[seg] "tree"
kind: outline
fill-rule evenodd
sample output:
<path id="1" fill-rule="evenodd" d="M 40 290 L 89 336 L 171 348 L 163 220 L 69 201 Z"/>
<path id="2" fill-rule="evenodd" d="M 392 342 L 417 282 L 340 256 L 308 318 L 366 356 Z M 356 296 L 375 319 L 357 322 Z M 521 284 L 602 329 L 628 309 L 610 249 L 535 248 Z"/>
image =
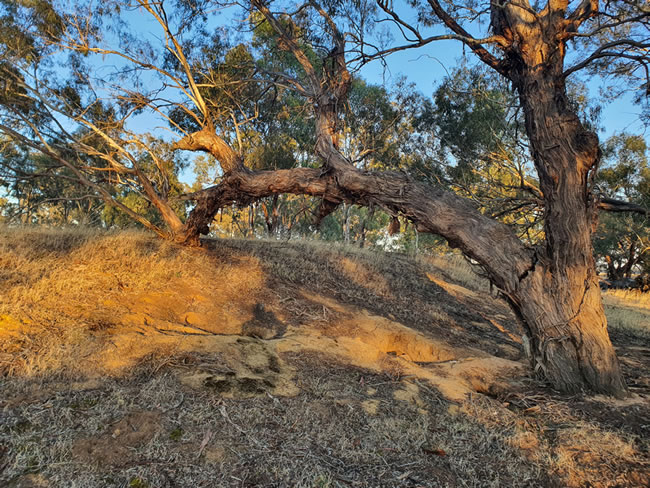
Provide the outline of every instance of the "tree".
<path id="1" fill-rule="evenodd" d="M 427 9 L 420 8 L 422 23 L 448 32 L 425 37 L 393 10 L 390 2 L 378 2 L 378 6 L 412 41 L 385 49 L 371 37 L 374 3 L 362 0 L 317 2 L 312 0 L 285 9 L 261 0 L 251 0 L 249 17 L 255 29 L 264 28 L 283 56 L 285 62 L 256 66 L 243 77 L 205 77 L 214 61 L 202 59 L 199 40 L 211 37 L 200 28 L 213 1 L 178 1 L 171 11 L 164 2 L 138 0 L 138 4 L 162 28 L 165 59 L 149 54 L 150 43 L 127 43 L 119 51 L 98 45 L 99 22 L 81 22 L 73 15 L 63 16 L 62 41 L 53 44 L 76 53 L 76 60 L 93 53 L 119 56 L 126 72 L 153 72 L 189 104 L 154 92 L 147 92 L 139 85 L 112 87 L 128 110 L 151 110 L 165 117 L 183 135 L 174 145 L 174 149 L 207 152 L 219 162 L 222 172 L 218 184 L 183 197 L 196 203 L 185 222 L 174 216 L 169 203 L 142 175 L 137 158 L 126 149 L 129 139 L 139 140 L 120 118 L 111 117 L 101 126 L 86 117 L 87 102 L 83 111 L 73 110 L 74 118 L 103 138 L 128 165 L 101 151 L 99 155 L 114 170 L 133 176 L 169 227 L 158 234 L 188 244 L 197 245 L 219 209 L 235 204 L 247 205 L 278 194 L 310 195 L 320 199 L 316 221 L 322 220 L 342 203 L 382 208 L 391 215 L 407 218 L 419 232 L 438 234 L 482 265 L 489 277 L 510 303 L 526 327 L 526 348 L 534 368 L 557 388 L 567 391 L 587 390 L 622 395 L 626 388 L 607 332 L 591 243 L 592 231 L 600 203 L 616 207 L 615 202 L 599 202 L 592 189 L 601 154 L 596 134 L 583 124 L 567 95 L 566 77 L 613 57 L 613 69 L 634 82 L 646 63 L 645 49 L 650 46 L 643 30 L 650 12 L 640 1 L 609 2 L 599 12 L 599 1 L 550 1 L 543 9 L 525 0 L 451 3 L 429 0 Z M 513 84 L 520 102 L 544 211 L 544 241 L 537 247 L 522 242 L 508 226 L 481 213 L 473 203 L 443 188 L 419 180 L 406 171 L 360 170 L 342 153 L 343 121 L 341 114 L 353 80 L 350 68 L 398 50 L 416 47 L 441 39 L 454 39 L 464 44 L 478 59 Z M 243 86 L 247 84 L 283 86 L 307 102 L 314 127 L 314 152 L 322 166 L 256 170 L 249 167 L 250 152 L 244 147 L 241 128 L 247 121 L 239 107 L 206 98 L 213 86 Z M 58 150 L 40 139 L 35 143 L 28 128 L 16 129 L 11 125 L 25 119 L 18 116 L 0 124 L 0 131 L 75 168 Z M 480 12 L 489 12 L 490 36 L 474 37 L 466 30 L 480 26 Z M 13 77 L 37 105 L 44 90 Z M 164 110 L 171 105 L 186 114 L 190 124 L 181 124 Z M 579 45 L 570 68 L 564 66 L 569 41 Z M 83 140 L 74 139 L 71 146 L 89 151 Z M 3 105 L 14 116 L 18 110 L 10 102 Z M 70 115 L 69 103 L 57 113 Z M 81 81 L 91 79 L 82 70 L 78 70 Z M 103 191 L 83 175 L 92 189 Z M 108 128 L 117 128 L 107 140 Z"/>
<path id="2" fill-rule="evenodd" d="M 8 222 L 63 224 L 75 222 L 88 224 L 99 219 L 101 211 L 93 195 L 88 195 L 87 189 L 74 183 L 74 175 L 55 161 L 41 154 L 15 148 L 8 144 L 0 152 L 0 187 L 4 187 L 6 193 L 12 200 L 7 199 L 3 209 Z"/>
<path id="3" fill-rule="evenodd" d="M 593 390 L 621 394 L 624 388 L 616 358 L 607 334 L 591 243 L 598 202 L 591 190 L 600 160 L 598 137 L 581 122 L 567 95 L 566 78 L 595 64 L 647 87 L 646 67 L 648 59 L 645 52 L 650 45 L 646 32 L 649 10 L 643 2 L 630 1 L 601 3 L 593 0 L 575 2 L 550 0 L 544 7 L 521 0 L 502 2 L 453 2 L 430 1 L 420 18 L 423 23 L 444 27 L 449 33 L 425 37 L 414 27 L 403 21 L 387 2 L 379 2 L 380 7 L 414 40 L 407 45 L 418 46 L 442 39 L 455 39 L 461 42 L 485 64 L 510 81 L 517 92 L 523 110 L 526 130 L 544 202 L 544 246 L 536 249 L 529 266 L 510 284 L 498 278 L 504 273 L 488 261 L 483 263 L 490 275 L 520 314 L 528 331 L 528 345 L 533 366 L 543 371 L 553 384 L 569 391 L 586 386 Z M 475 37 L 468 31 L 479 24 L 481 12 L 489 13 L 490 36 Z M 571 67 L 564 66 L 571 43 L 575 45 Z"/>
<path id="4" fill-rule="evenodd" d="M 315 4 L 311 4 L 329 26 L 335 45 L 328 58 L 332 66 L 320 76 L 291 32 L 287 31 L 263 2 L 253 2 L 279 34 L 304 68 L 308 78 L 307 95 L 315 99 L 318 134 L 317 152 L 326 162 L 326 170 L 336 175 L 336 186 L 322 190 L 330 206 L 353 195 L 356 201 L 378 202 L 407 216 L 422 230 L 440 234 L 484 266 L 491 280 L 499 287 L 523 320 L 527 331 L 527 348 L 534 368 L 541 371 L 557 388 L 572 391 L 584 388 L 621 395 L 624 387 L 617 360 L 607 333 L 591 241 L 598 203 L 591 191 L 600 158 L 598 139 L 580 120 L 567 95 L 566 77 L 605 58 L 627 59 L 636 62 L 617 68 L 632 77 L 645 62 L 644 49 L 649 46 L 641 27 L 649 15 L 642 5 L 631 2 L 606 8 L 608 12 L 598 12 L 598 2 L 582 1 L 569 10 L 569 2 L 550 2 L 543 8 L 532 6 L 525 0 L 501 3 L 490 2 L 490 24 L 493 34 L 483 39 L 474 38 L 461 24 L 464 14 L 473 14 L 470 4 L 452 4 L 453 11 L 447 12 L 438 1 L 429 0 L 430 12 L 421 20 L 445 26 L 452 33 L 424 38 L 385 3 L 379 6 L 416 39 L 412 45 L 420 45 L 440 39 L 457 39 L 469 47 L 481 61 L 512 82 L 522 106 L 527 134 L 544 204 L 544 245 L 533 249 L 525 246 L 506 228 L 480 216 L 464 202 L 445 193 L 437 194 L 395 174 L 369 175 L 354 171 L 338 150 L 336 137 L 337 121 L 335 106 L 347 93 L 349 86 L 343 37 L 332 19 L 333 8 L 327 11 Z M 564 67 L 568 41 L 580 37 L 588 47 L 598 40 L 600 44 L 569 68 Z M 316 193 L 312 179 L 295 173 L 285 182 L 286 188 L 298 184 L 301 191 Z M 266 188 L 276 183 L 264 175 Z M 207 145 L 191 145 L 197 149 Z"/>
<path id="5" fill-rule="evenodd" d="M 101 39 L 99 26 L 93 23 L 92 11 L 85 17 L 75 10 L 67 11 L 46 0 L 17 2 L 2 0 L 0 4 L 0 44 L 4 47 L 0 62 L 3 84 L 0 96 L 0 131 L 20 153 L 20 158 L 13 158 L 14 164 L 5 165 L 5 176 L 16 181 L 36 178 L 64 179 L 84 189 L 83 199 L 100 199 L 109 206 L 118 208 L 132 220 L 169 239 L 183 227 L 184 205 L 172 202 L 169 198 L 181 193 L 176 176 L 184 161 L 169 151 L 169 144 L 147 134 L 138 134 L 127 125 L 145 106 L 159 111 L 157 104 L 170 105 L 168 101 L 132 87 L 143 87 L 141 77 L 133 77 L 131 86 L 119 83 L 125 79 L 122 65 L 113 78 L 99 82 L 90 75 L 92 68 L 84 61 L 91 51 L 124 59 L 139 59 L 136 65 L 153 69 L 146 57 L 151 54 L 141 45 L 134 47 L 129 36 L 122 37 L 124 50 L 115 52 L 93 45 Z M 155 208 L 157 217 L 167 228 L 151 221 L 145 215 L 151 207 Z M 168 83 L 179 87 L 179 80 L 161 67 L 157 72 L 166 73 Z M 100 11 L 111 13 L 118 11 L 120 6 L 111 5 L 100 7 Z M 42 171 L 37 164 L 29 164 L 45 158 L 48 167 Z M 28 163 L 21 166 L 16 164 L 19 159 Z"/>
<path id="6" fill-rule="evenodd" d="M 641 137 L 628 134 L 619 134 L 613 136 L 605 142 L 603 149 L 603 167 L 597 176 L 596 187 L 603 199 L 623 199 L 638 205 L 643 209 L 650 207 L 650 170 L 648 166 L 646 141 Z M 648 212 L 628 213 L 605 214 L 600 220 L 598 228 L 594 236 L 594 245 L 597 258 L 605 262 L 608 279 L 614 282 L 620 282 L 625 279 L 630 279 L 635 269 L 641 267 L 645 273 L 649 256 L 650 230 L 648 223 Z"/>
<path id="7" fill-rule="evenodd" d="M 543 211 L 541 193 L 538 182 L 533 173 L 528 141 L 523 132 L 523 124 L 516 95 L 500 76 L 490 73 L 485 67 L 462 64 L 448 75 L 434 93 L 434 105 L 426 116 L 434 128 L 436 136 L 439 140 L 445 164 L 445 177 L 451 190 L 477 203 L 482 212 L 511 225 L 519 236 L 531 244 L 537 243 L 541 237 L 542 227 L 540 222 Z"/>

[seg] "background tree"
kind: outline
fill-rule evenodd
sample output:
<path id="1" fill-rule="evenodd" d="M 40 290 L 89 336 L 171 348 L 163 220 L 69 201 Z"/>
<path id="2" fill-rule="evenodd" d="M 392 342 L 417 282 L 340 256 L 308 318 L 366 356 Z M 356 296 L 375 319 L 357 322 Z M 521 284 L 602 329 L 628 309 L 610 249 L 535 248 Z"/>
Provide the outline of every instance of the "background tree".
<path id="1" fill-rule="evenodd" d="M 146 108 L 155 113 L 175 104 L 166 98 L 170 89 L 185 90 L 185 84 L 174 74 L 150 63 L 153 58 L 164 64 L 164 55 L 133 39 L 119 19 L 101 29 L 102 22 L 119 13 L 119 3 L 109 3 L 93 10 L 90 5 L 85 10 L 82 5 L 56 6 L 46 0 L 35 2 L 2 2 L 0 40 L 5 47 L 0 64 L 4 86 L 0 102 L 0 131 L 13 145 L 19 156 L 5 155 L 5 178 L 14 181 L 13 192 L 20 190 L 19 179 L 48 177 L 51 181 L 64 179 L 71 184 L 83 189 L 82 199 L 98 199 L 128 215 L 131 219 L 165 237 L 172 237 L 183 228 L 184 205 L 171 203 L 170 198 L 181 191 L 177 176 L 183 165 L 182 159 L 164 149 L 164 140 L 132 130 L 133 119 Z M 93 54 L 112 57 L 118 61 L 113 72 L 96 78 L 97 60 L 91 58 Z M 165 81 L 150 91 L 143 89 L 153 72 Z M 102 46 L 111 36 L 120 47 L 113 49 Z M 151 208 L 155 208 L 156 222 L 151 221 Z M 39 168 L 39 162 L 47 161 L 47 169 Z M 159 18 L 162 31 L 167 21 Z"/>
<path id="2" fill-rule="evenodd" d="M 608 279 L 619 283 L 624 279 L 631 279 L 633 271 L 647 273 L 646 265 L 650 248 L 650 229 L 647 212 L 640 213 L 619 213 L 602 215 L 594 239 L 594 245 L 597 258 L 605 265 Z M 650 208 L 650 169 L 648 165 L 646 141 L 641 137 L 628 134 L 619 134 L 608 139 L 603 146 L 603 167 L 597 177 L 597 188 L 604 198 L 624 200 L 637 204 L 642 208 Z"/>
<path id="3" fill-rule="evenodd" d="M 518 99 L 502 77 L 491 73 L 483 67 L 464 64 L 452 71 L 435 91 L 433 108 L 428 115 L 440 144 L 445 164 L 445 176 L 450 189 L 475 202 L 483 212 L 513 226 L 518 235 L 533 244 L 543 238 L 541 220 L 543 213 L 542 195 L 534 171 Z"/>

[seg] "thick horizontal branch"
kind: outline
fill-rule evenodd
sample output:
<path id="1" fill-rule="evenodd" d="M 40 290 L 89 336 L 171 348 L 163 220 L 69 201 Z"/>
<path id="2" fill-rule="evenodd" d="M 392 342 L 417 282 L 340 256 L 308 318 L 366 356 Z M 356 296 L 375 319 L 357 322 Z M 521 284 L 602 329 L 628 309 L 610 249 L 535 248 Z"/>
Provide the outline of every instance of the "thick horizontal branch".
<path id="1" fill-rule="evenodd" d="M 220 184 L 205 190 L 187 222 L 187 237 L 197 236 L 198 232 L 207 234 L 207 227 L 219 208 L 233 203 L 246 204 L 261 198 L 277 194 L 289 193 L 322 197 L 333 205 L 338 203 L 345 202 L 366 206 L 375 205 L 386 209 L 393 214 L 401 214 L 413 222 L 419 231 L 442 235 L 454 247 L 460 248 L 467 255 L 483 264 L 497 286 L 510 292 L 517 289 L 520 277 L 526 273 L 532 264 L 532 252 L 524 246 L 508 226 L 483 215 L 467 200 L 446 190 L 418 182 L 403 173 L 389 172 L 361 172 L 349 166 L 338 166 L 334 171 L 325 172 L 317 168 L 298 168 L 285 170 L 252 172 L 242 167 L 238 170 L 226 175 Z"/>

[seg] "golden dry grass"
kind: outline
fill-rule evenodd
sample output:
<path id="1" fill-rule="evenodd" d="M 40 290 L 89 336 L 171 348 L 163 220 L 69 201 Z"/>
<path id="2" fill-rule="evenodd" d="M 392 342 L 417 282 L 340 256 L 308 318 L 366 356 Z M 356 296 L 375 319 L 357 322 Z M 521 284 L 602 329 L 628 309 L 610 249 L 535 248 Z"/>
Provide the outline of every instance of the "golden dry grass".
<path id="1" fill-rule="evenodd" d="M 0 371 L 29 376 L 55 373 L 73 375 L 94 370 L 99 374 L 133 364 L 126 359 L 136 360 L 153 351 L 148 349 L 151 338 L 142 341 L 117 355 L 110 354 L 101 331 L 113 331 L 117 326 L 135 329 L 149 323 L 158 328 L 211 327 L 211 314 L 219 315 L 221 332 L 247 317 L 264 280 L 257 260 L 243 257 L 235 261 L 215 261 L 203 251 L 177 247 L 141 232 L 101 233 L 90 231 L 27 228 L 23 229 L 4 229 L 0 236 L 0 317 L 2 341 L 0 348 Z"/>
<path id="2" fill-rule="evenodd" d="M 557 395 L 533 379 L 502 369 L 521 357 L 518 326 L 505 305 L 489 295 L 489 286 L 462 257 L 410 257 L 321 243 L 235 240 L 206 242 L 204 249 L 185 250 L 141 232 L 106 233 L 75 229 L 65 230 L 0 228 L 0 370 L 0 485 L 57 487 L 288 486 L 321 487 L 514 486 L 628 487 L 645 486 L 648 479 L 648 386 L 638 380 L 635 397 L 624 402 Z M 647 375 L 648 365 L 634 313 L 645 315 L 648 302 L 644 296 L 606 295 L 608 314 L 621 309 L 621 325 L 611 318 L 612 330 L 626 330 L 619 345 L 627 378 Z"/>
<path id="3" fill-rule="evenodd" d="M 650 293 L 633 290 L 608 290 L 603 296 L 607 318 L 610 329 L 634 334 L 645 338 L 650 339 Z"/>

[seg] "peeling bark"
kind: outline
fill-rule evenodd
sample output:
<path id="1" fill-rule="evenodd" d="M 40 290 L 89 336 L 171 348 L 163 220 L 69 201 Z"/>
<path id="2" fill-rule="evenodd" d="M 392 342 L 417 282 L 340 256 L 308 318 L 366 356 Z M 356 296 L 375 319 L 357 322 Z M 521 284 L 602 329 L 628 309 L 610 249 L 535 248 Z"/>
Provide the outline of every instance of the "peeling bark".
<path id="1" fill-rule="evenodd" d="M 544 202 L 545 247 L 538 251 L 538 261 L 513 293 L 506 291 L 528 330 L 532 365 L 557 388 L 573 392 L 584 389 L 622 396 L 625 389 L 617 359 L 609 339 L 593 254 L 591 236 L 596 224 L 598 203 L 589 190 L 600 160 L 599 140 L 596 134 L 585 129 L 567 99 L 563 69 L 567 22 L 565 18 L 567 2 L 550 2 L 543 16 L 537 16 L 513 2 L 501 5 L 493 2 L 493 30 L 513 40 L 507 52 L 508 75 L 517 90 L 524 113 L 527 132 Z"/>

